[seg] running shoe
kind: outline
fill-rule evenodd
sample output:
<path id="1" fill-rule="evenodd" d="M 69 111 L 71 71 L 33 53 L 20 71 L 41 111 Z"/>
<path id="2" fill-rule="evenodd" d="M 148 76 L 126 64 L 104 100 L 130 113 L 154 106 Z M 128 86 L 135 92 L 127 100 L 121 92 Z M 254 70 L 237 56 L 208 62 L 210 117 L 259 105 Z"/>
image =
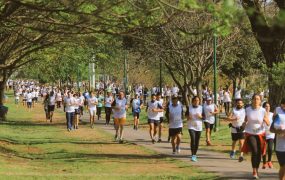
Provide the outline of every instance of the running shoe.
<path id="1" fill-rule="evenodd" d="M 176 148 L 177 153 L 180 153 L 181 151 L 180 147 L 178 145 Z"/>
<path id="2" fill-rule="evenodd" d="M 176 154 L 176 151 L 173 151 L 172 154 Z"/>
<path id="3" fill-rule="evenodd" d="M 267 164 L 265 162 L 262 166 L 262 169 L 266 169 Z"/>
<path id="4" fill-rule="evenodd" d="M 155 143 L 155 139 L 152 139 L 152 143 L 154 144 Z"/>
<path id="5" fill-rule="evenodd" d="M 231 151 L 230 156 L 231 159 L 235 159 L 235 152 L 233 151 Z"/>
<path id="6" fill-rule="evenodd" d="M 157 142 L 159 143 L 163 141 L 159 138 Z"/>
<path id="7" fill-rule="evenodd" d="M 119 142 L 121 144 L 125 143 L 124 142 L 123 139 L 120 139 Z"/>
<path id="8" fill-rule="evenodd" d="M 114 140 L 117 141 L 118 139 L 118 135 L 115 135 Z"/>
<path id="9" fill-rule="evenodd" d="M 253 179 L 259 179 L 257 172 L 254 172 L 253 175 Z"/>
<path id="10" fill-rule="evenodd" d="M 267 164 L 270 169 L 273 168 L 273 165 L 271 161 L 270 160 Z"/>
<path id="11" fill-rule="evenodd" d="M 212 145 L 210 141 L 206 140 L 206 144 L 207 146 L 211 146 Z"/>
<path id="12" fill-rule="evenodd" d="M 196 162 L 197 162 L 197 156 L 196 155 L 192 155 L 191 160 L 191 161 Z"/>
<path id="13" fill-rule="evenodd" d="M 238 161 L 241 162 L 244 160 L 243 156 L 240 156 Z"/>

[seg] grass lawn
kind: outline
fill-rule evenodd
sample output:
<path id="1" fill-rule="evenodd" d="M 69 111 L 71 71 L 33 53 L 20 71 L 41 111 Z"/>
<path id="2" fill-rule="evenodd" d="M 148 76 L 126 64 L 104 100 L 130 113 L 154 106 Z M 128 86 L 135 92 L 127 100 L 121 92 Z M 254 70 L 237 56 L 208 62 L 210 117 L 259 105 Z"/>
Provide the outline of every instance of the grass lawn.
<path id="1" fill-rule="evenodd" d="M 215 179 L 216 177 L 209 173 L 201 172 L 186 162 L 182 162 L 158 154 L 143 147 L 131 144 L 119 144 L 113 141 L 113 136 L 107 134 L 98 128 L 90 129 L 89 124 L 81 125 L 79 130 L 70 132 L 66 131 L 65 118 L 62 112 L 56 111 L 54 122 L 51 124 L 46 122 L 42 105 L 38 104 L 30 113 L 21 105 L 17 108 L 13 103 L 13 97 L 9 96 L 9 100 L 6 105 L 9 107 L 9 111 L 7 121 L 0 124 L 0 179 L 200 179 Z"/>

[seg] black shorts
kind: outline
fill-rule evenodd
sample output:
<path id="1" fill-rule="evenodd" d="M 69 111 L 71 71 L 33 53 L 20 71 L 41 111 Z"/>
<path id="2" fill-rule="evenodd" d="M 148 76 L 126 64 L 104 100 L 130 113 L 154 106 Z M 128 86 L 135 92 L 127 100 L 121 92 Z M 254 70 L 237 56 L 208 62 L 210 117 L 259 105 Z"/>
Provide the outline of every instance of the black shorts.
<path id="1" fill-rule="evenodd" d="M 160 123 L 163 123 L 164 119 L 164 117 L 160 117 Z"/>
<path id="2" fill-rule="evenodd" d="M 133 117 L 137 117 L 138 120 L 140 116 L 140 113 L 136 112 L 133 112 Z"/>
<path id="3" fill-rule="evenodd" d="M 48 112 L 50 112 L 54 111 L 55 107 L 55 105 L 48 105 Z"/>
<path id="4" fill-rule="evenodd" d="M 75 114 L 78 115 L 79 115 L 81 111 L 80 112 L 80 108 L 76 109 L 75 110 Z"/>
<path id="5" fill-rule="evenodd" d="M 27 106 L 30 107 L 32 106 L 32 102 L 27 102 Z"/>
<path id="6" fill-rule="evenodd" d="M 148 119 L 148 124 L 149 124 L 153 123 L 155 126 L 159 126 L 160 122 L 159 120 Z"/>
<path id="7" fill-rule="evenodd" d="M 204 122 L 205 128 L 208 129 L 212 130 L 214 126 L 214 124 L 211 124 L 207 122 Z"/>
<path id="8" fill-rule="evenodd" d="M 245 136 L 243 132 L 239 133 L 231 133 L 232 139 L 232 141 L 237 141 L 238 140 L 245 139 Z"/>
<path id="9" fill-rule="evenodd" d="M 37 98 L 35 97 L 31 100 L 33 101 L 37 101 Z"/>
<path id="10" fill-rule="evenodd" d="M 285 165 L 285 152 L 276 151 L 276 154 L 279 164 L 281 167 Z"/>
<path id="11" fill-rule="evenodd" d="M 180 128 L 170 128 L 169 131 L 169 136 L 173 137 L 174 136 L 179 135 L 177 134 L 182 134 L 182 127 Z"/>

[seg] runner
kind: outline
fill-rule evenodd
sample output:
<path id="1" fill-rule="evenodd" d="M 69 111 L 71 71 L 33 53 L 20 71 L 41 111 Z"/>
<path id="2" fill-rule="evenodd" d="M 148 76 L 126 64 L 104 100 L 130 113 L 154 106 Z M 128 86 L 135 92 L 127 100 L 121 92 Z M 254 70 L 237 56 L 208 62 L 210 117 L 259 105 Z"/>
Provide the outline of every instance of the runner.
<path id="1" fill-rule="evenodd" d="M 229 126 L 231 129 L 232 145 L 232 149 L 230 154 L 230 158 L 233 159 L 235 158 L 236 150 L 235 148 L 236 146 L 237 141 L 239 141 L 239 149 L 240 153 L 239 162 L 241 162 L 244 160 L 243 156 L 243 152 L 241 152 L 241 148 L 243 147 L 244 141 L 244 131 L 242 127 L 241 127 L 245 119 L 245 110 L 243 107 L 244 105 L 242 99 L 237 99 L 236 102 L 236 107 L 232 109 L 234 110 L 232 112 L 227 119 L 227 120 L 231 122 L 229 125 Z"/>
<path id="2" fill-rule="evenodd" d="M 83 115 L 84 107 L 84 103 L 85 99 L 82 93 L 79 91 L 78 93 L 80 101 L 79 104 L 80 113 L 79 120 L 81 120 L 81 118 Z"/>
<path id="3" fill-rule="evenodd" d="M 22 97 L 23 98 L 22 101 L 24 108 L 27 104 L 27 99 L 26 98 L 27 94 L 26 90 L 23 90 Z"/>
<path id="4" fill-rule="evenodd" d="M 278 107 L 275 109 L 274 116 L 275 117 L 274 120 L 270 129 L 271 131 L 272 132 L 276 134 L 276 155 L 280 166 L 279 173 L 279 178 L 280 180 L 284 180 L 285 178 L 285 127 L 284 129 L 285 123 L 284 124 L 285 120 L 285 98 L 282 98 L 280 107 Z M 282 118 L 282 122 L 281 120 Z"/>
<path id="5" fill-rule="evenodd" d="M 29 113 L 31 111 L 32 105 L 33 96 L 31 92 L 29 91 L 28 91 L 26 96 L 27 102 L 27 106 Z"/>
<path id="6" fill-rule="evenodd" d="M 265 132 L 264 124 L 269 125 L 269 120 L 266 111 L 261 106 L 261 99 L 260 95 L 256 94 L 252 96 L 252 105 L 246 108 L 246 113 L 245 122 L 243 123 L 243 127 L 245 127 L 245 142 L 242 148 L 242 152 L 246 153 L 251 151 L 251 159 L 253 171 L 253 176 L 254 180 L 259 178 L 258 174 L 258 170 L 261 160 L 261 156 L 265 154 L 266 153 L 266 149 Z"/>
<path id="7" fill-rule="evenodd" d="M 44 97 L 43 106 L 44 104 L 44 109 L 46 117 L 46 121 L 48 121 L 50 119 L 48 110 L 49 98 L 49 94 L 48 94 Z"/>
<path id="8" fill-rule="evenodd" d="M 112 109 L 111 107 L 114 100 L 113 95 L 112 97 L 112 93 L 113 92 L 109 91 L 107 97 L 105 97 L 105 107 L 106 121 L 106 125 L 109 125 L 111 117 Z"/>
<path id="9" fill-rule="evenodd" d="M 180 145 L 182 133 L 183 123 L 183 107 L 181 103 L 178 103 L 178 98 L 177 96 L 173 96 L 172 98 L 172 102 L 167 106 L 166 115 L 169 125 L 169 133 L 171 138 L 171 142 L 172 146 L 173 154 L 178 153 L 180 153 Z"/>
<path id="10" fill-rule="evenodd" d="M 54 91 L 51 91 L 49 95 L 49 100 L 48 109 L 50 120 L 51 124 L 52 123 L 54 110 L 55 108 L 55 96 Z"/>
<path id="11" fill-rule="evenodd" d="M 159 112 L 160 123 L 159 124 L 158 140 L 158 142 L 162 142 L 161 135 L 162 135 L 162 131 L 164 118 L 164 114 L 163 112 Z M 161 93 L 157 93 L 156 99 L 160 104 L 161 107 L 164 107 L 164 102 L 162 97 L 161 99 Z"/>
<path id="12" fill-rule="evenodd" d="M 60 90 L 58 90 L 56 94 L 56 100 L 57 108 L 61 108 L 62 100 L 62 95 Z"/>
<path id="13" fill-rule="evenodd" d="M 204 104 L 203 111 L 204 111 L 205 119 L 204 123 L 206 131 L 206 142 L 207 146 L 213 145 L 211 143 L 211 136 L 212 130 L 214 126 L 215 122 L 215 115 L 218 114 L 218 110 L 217 106 L 213 103 L 212 102 L 212 98 L 210 97 L 208 97 L 206 101 L 206 104 Z"/>
<path id="14" fill-rule="evenodd" d="M 96 113 L 96 105 L 98 104 L 98 100 L 95 96 L 95 94 L 92 90 L 91 95 L 91 96 L 88 100 L 88 105 L 90 117 L 90 127 L 93 128 L 94 128 L 95 119 Z"/>
<path id="15" fill-rule="evenodd" d="M 68 91 L 68 95 L 64 100 L 66 116 L 67 128 L 68 132 L 69 131 L 73 130 L 73 123 L 75 110 L 74 106 L 76 102 L 75 101 L 74 96 L 73 98 L 73 93 L 72 91 Z"/>
<path id="16" fill-rule="evenodd" d="M 151 96 L 151 102 L 150 100 L 147 104 L 146 111 L 148 115 L 148 117 L 149 131 L 152 142 L 153 143 L 155 143 L 155 137 L 157 133 L 157 128 L 159 127 L 160 123 L 160 116 L 159 112 L 163 112 L 163 108 L 160 104 L 159 101 L 156 100 L 156 96 L 157 95 L 153 94 Z"/>
<path id="17" fill-rule="evenodd" d="M 19 91 L 17 90 L 15 94 L 15 103 L 18 108 L 19 103 L 20 95 Z"/>
<path id="18" fill-rule="evenodd" d="M 96 119 L 100 120 L 101 118 L 101 114 L 103 105 L 104 97 L 101 90 L 100 92 L 99 90 L 99 93 L 97 97 L 98 102 L 97 109 L 97 116 L 98 118 Z"/>
<path id="19" fill-rule="evenodd" d="M 229 88 L 228 90 L 228 86 L 224 91 L 223 99 L 224 105 L 226 116 L 230 115 L 229 114 L 231 101 L 231 94 Z"/>
<path id="20" fill-rule="evenodd" d="M 79 127 L 78 128 L 79 122 L 80 110 L 79 106 L 81 102 L 81 100 L 79 96 L 79 93 L 75 93 L 74 96 L 74 106 L 73 104 L 74 112 L 74 120 L 73 127 L 74 129 L 78 129 Z"/>
<path id="21" fill-rule="evenodd" d="M 203 109 L 201 105 L 199 105 L 200 103 L 200 99 L 198 96 L 194 96 L 192 99 L 192 105 L 189 106 L 189 111 L 188 109 L 189 114 L 188 119 L 188 129 L 191 141 L 191 152 L 192 156 L 191 157 L 191 161 L 197 162 L 197 154 L 196 156 L 199 147 L 199 143 L 202 130 L 202 115 Z"/>
<path id="22" fill-rule="evenodd" d="M 119 143 L 123 143 L 123 133 L 124 125 L 126 121 L 126 111 L 128 107 L 127 104 L 127 100 L 126 100 L 124 92 L 120 91 L 122 92 L 119 92 L 119 97 L 115 99 L 112 104 L 112 108 L 114 109 L 114 124 L 116 132 L 115 136 L 115 140 L 118 140 L 119 137 Z M 120 130 L 120 135 L 119 133 Z"/>
<path id="23" fill-rule="evenodd" d="M 273 120 L 273 114 L 274 113 L 270 112 L 270 104 L 268 102 L 264 102 L 266 103 L 263 103 L 263 107 L 268 115 L 270 124 L 269 126 L 265 126 L 266 136 L 267 150 L 268 156 L 268 160 L 266 163 L 266 155 L 267 154 L 263 155 L 263 164 L 262 169 L 266 169 L 266 167 L 273 168 L 273 165 L 271 161 L 273 150 L 274 141 L 275 137 L 275 134 L 270 132 L 270 125 L 272 124 Z"/>
<path id="24" fill-rule="evenodd" d="M 136 94 L 134 99 L 133 99 L 131 103 L 132 105 L 132 109 L 134 120 L 134 130 L 138 130 L 139 121 L 141 109 L 142 107 L 142 103 L 143 103 L 139 97 L 139 96 L 140 95 Z"/>

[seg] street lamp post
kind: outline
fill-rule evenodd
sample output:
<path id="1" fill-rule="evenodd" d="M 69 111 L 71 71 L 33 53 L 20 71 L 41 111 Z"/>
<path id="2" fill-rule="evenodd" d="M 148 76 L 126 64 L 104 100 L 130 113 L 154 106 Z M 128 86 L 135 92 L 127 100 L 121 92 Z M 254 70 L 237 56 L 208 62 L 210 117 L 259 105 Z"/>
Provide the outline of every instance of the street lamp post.
<path id="1" fill-rule="evenodd" d="M 160 57 L 160 92 L 162 95 L 162 61 Z"/>
<path id="2" fill-rule="evenodd" d="M 214 49 L 213 54 L 214 74 L 214 103 L 217 104 L 217 36 L 218 35 L 214 34 L 214 39 L 213 43 Z M 220 124 L 219 119 L 217 115 L 215 115 L 215 123 L 214 130 L 215 132 L 219 130 L 219 128 L 218 130 Z M 215 3 L 215 0 L 212 1 Z"/>
<path id="3" fill-rule="evenodd" d="M 127 76 L 127 50 L 125 50 L 124 59 L 124 84 L 125 94 L 127 94 L 127 85 L 128 81 Z"/>

